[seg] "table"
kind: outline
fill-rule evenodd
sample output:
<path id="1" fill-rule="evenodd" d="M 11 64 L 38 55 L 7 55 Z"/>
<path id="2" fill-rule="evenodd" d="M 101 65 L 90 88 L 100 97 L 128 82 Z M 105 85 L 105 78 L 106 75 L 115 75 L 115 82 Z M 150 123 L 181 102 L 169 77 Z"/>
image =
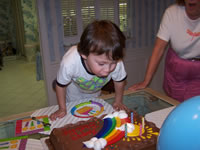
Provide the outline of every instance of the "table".
<path id="1" fill-rule="evenodd" d="M 133 92 L 134 91 L 129 90 L 125 90 L 124 93 L 124 103 L 126 104 L 130 104 L 130 100 L 137 100 L 142 98 L 144 102 L 143 104 L 141 102 L 140 106 L 143 105 L 147 104 L 145 102 L 148 102 L 149 99 L 150 104 L 151 104 L 158 108 L 155 108 L 149 111 L 149 112 L 153 112 L 154 111 L 172 106 L 180 104 L 179 103 L 179 102 L 165 95 L 150 88 L 145 88 L 145 89 Z M 34 111 L 28 111 L 30 112 L 26 112 L 18 114 L 0 118 L 0 123 L 3 122 L 14 120 L 26 117 L 31 115 Z M 99 97 L 101 98 L 108 102 L 108 103 L 112 103 L 112 102 L 114 99 L 114 92 L 113 94 L 109 94 L 101 96 Z M 135 103 L 132 104 L 127 106 L 132 109 L 131 106 L 133 106 L 133 109 L 136 107 L 132 105 L 135 104 Z M 160 107 L 157 107 L 157 103 L 158 105 Z M 144 115 L 144 114 L 145 113 L 141 114 Z"/>
<path id="2" fill-rule="evenodd" d="M 173 106 L 175 106 L 179 104 L 179 102 L 169 97 L 154 90 L 150 88 L 146 88 L 146 89 L 135 92 L 134 92 L 130 90 L 126 90 L 124 93 L 124 98 L 123 96 L 124 102 L 124 103 L 129 109 L 134 110 L 141 115 L 144 116 L 149 113 L 166 108 Z M 112 94 L 102 96 L 100 97 L 110 103 L 111 105 L 114 99 L 114 93 Z"/>
<path id="3" fill-rule="evenodd" d="M 144 116 L 150 113 L 167 108 L 178 105 L 180 103 L 179 102 L 160 93 L 149 88 L 146 88 L 146 89 L 135 92 L 128 90 L 124 91 L 124 95 L 123 100 L 124 98 L 124 104 L 126 104 L 127 105 L 129 109 L 137 111 L 140 115 Z M 14 136 L 15 120 L 25 118 L 32 115 L 35 111 L 30 111 L 32 112 L 26 112 L 19 114 L 3 118 L 0 118 L 0 139 L 2 138 L 6 138 Z M 113 102 L 114 98 L 114 93 L 112 94 L 104 95 L 100 97 L 106 101 L 111 104 Z M 48 135 L 40 134 L 33 134 L 35 135 L 30 135 L 30 138 L 37 139 L 39 139 L 43 137 L 45 137 Z"/>

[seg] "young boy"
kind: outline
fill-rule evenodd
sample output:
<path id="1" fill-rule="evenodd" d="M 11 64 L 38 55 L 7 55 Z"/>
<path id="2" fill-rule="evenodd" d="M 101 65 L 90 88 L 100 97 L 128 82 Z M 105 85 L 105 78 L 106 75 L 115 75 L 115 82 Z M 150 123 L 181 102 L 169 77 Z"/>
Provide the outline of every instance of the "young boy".
<path id="1" fill-rule="evenodd" d="M 124 55 L 125 43 L 125 37 L 118 27 L 113 23 L 109 21 L 105 20 L 95 21 L 88 25 L 84 31 L 81 37 L 79 44 L 70 48 L 64 56 L 61 62 L 59 72 L 58 70 L 57 77 L 56 92 L 59 109 L 50 116 L 50 120 L 56 120 L 57 118 L 61 118 L 65 116 L 67 111 L 66 108 L 66 102 L 77 100 L 80 100 L 86 98 L 97 97 L 100 95 L 101 89 L 112 78 L 114 82 L 115 94 L 115 100 L 113 106 L 116 110 L 123 109 L 127 109 L 127 107 L 122 103 L 123 99 L 123 94 L 125 83 L 126 76 L 127 76 L 122 59 Z"/>

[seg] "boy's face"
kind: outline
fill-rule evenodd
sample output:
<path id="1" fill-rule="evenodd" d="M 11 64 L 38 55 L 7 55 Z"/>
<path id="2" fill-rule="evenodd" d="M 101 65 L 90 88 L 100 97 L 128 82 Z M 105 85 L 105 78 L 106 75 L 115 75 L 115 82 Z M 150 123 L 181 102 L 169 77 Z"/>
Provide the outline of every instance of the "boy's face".
<path id="1" fill-rule="evenodd" d="M 93 53 L 90 53 L 89 56 L 81 55 L 84 59 L 85 64 L 88 70 L 89 71 L 99 77 L 106 77 L 113 71 L 114 71 L 115 68 L 117 64 L 117 61 L 110 60 L 106 55 L 107 54 L 97 55 Z"/>

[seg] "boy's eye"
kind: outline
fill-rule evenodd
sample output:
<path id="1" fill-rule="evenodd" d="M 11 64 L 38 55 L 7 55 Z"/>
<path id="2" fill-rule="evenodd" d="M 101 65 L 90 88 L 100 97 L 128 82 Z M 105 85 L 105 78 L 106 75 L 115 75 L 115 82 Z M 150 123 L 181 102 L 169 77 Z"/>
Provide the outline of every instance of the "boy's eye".
<path id="1" fill-rule="evenodd" d="M 105 64 L 99 63 L 100 66 L 103 66 Z"/>

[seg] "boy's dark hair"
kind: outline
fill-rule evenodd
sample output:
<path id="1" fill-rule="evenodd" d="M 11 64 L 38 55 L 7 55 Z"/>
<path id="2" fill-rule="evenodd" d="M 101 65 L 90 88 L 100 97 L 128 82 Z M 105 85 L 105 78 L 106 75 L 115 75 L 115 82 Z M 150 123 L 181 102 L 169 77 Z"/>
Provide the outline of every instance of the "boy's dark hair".
<path id="1" fill-rule="evenodd" d="M 101 20 L 99 21 L 97 20 L 87 25 L 80 39 L 80 41 L 78 44 L 78 51 L 79 53 L 84 55 L 87 56 L 91 53 L 96 53 L 94 54 L 100 55 L 105 53 L 108 57 L 109 58 L 113 60 L 119 60 L 123 58 L 124 54 L 125 43 L 126 39 L 124 35 L 120 30 L 117 25 L 116 25 L 110 21 L 106 20 Z M 112 58 L 109 57 L 113 56 L 112 57 Z"/>

